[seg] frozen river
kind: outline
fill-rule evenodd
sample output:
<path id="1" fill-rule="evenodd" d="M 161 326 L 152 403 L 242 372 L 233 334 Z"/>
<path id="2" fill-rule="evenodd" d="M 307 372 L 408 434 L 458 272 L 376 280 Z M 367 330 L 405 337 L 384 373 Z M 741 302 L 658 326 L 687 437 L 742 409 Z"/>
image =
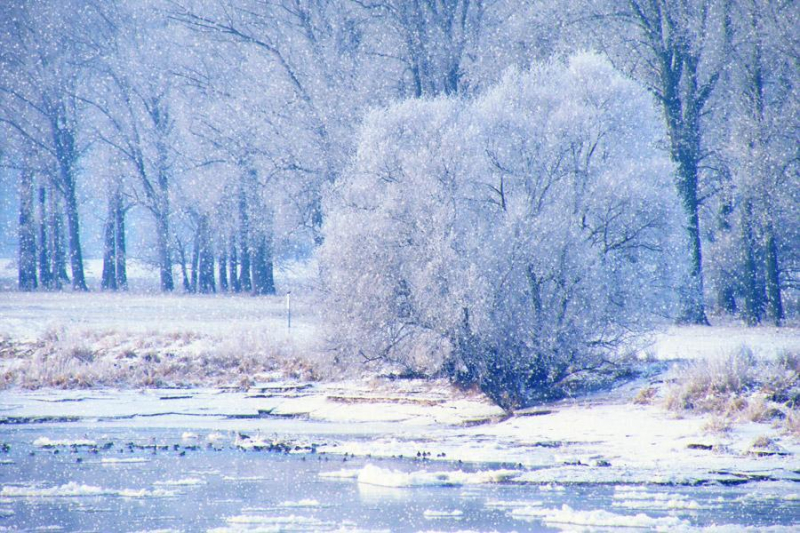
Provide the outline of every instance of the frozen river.
<path id="1" fill-rule="evenodd" d="M 32 531 L 206 531 L 515 531 L 597 529 L 627 527 L 690 529 L 719 525 L 756 526 L 793 526 L 800 520 L 800 503 L 797 484 L 790 481 L 751 481 L 736 485 L 713 483 L 697 486 L 601 484 L 560 485 L 515 483 L 515 465 L 462 464 L 413 458 L 400 459 L 344 456 L 318 453 L 317 446 L 333 436 L 324 432 L 316 437 L 307 423 L 302 436 L 273 434 L 265 438 L 176 427 L 149 429 L 118 424 L 98 428 L 70 422 L 0 425 L 0 440 L 7 445 L 0 456 L 0 529 Z M 348 434 L 347 439 L 370 439 Z"/>

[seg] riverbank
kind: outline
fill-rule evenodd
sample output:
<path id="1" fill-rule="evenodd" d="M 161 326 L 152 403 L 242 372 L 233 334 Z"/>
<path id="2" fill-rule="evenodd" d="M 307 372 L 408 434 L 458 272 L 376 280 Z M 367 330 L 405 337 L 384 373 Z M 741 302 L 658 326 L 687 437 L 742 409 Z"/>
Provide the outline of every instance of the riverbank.
<path id="1" fill-rule="evenodd" d="M 340 435 L 317 446 L 318 452 L 341 456 L 402 457 L 416 460 L 509 465 L 515 467 L 515 483 L 735 483 L 756 480 L 796 480 L 800 441 L 797 406 L 800 336 L 799 328 L 747 328 L 731 324 L 713 327 L 672 327 L 652 336 L 639 355 L 634 374 L 614 387 L 508 414 L 477 392 L 458 389 L 443 381 L 394 379 L 377 374 L 337 376 L 324 364 L 315 316 L 305 300 L 295 299 L 292 326 L 287 328 L 284 297 L 195 296 L 93 293 L 89 294 L 0 292 L 0 373 L 2 377 L 0 429 L 39 423 L 62 423 L 65 428 L 142 427 L 191 427 L 200 433 L 221 433 L 231 446 L 256 446 L 280 435 L 291 440 L 308 426 L 314 434 Z M 258 439 L 249 443 L 239 433 Z M 780 390 L 769 389 L 780 380 Z"/>

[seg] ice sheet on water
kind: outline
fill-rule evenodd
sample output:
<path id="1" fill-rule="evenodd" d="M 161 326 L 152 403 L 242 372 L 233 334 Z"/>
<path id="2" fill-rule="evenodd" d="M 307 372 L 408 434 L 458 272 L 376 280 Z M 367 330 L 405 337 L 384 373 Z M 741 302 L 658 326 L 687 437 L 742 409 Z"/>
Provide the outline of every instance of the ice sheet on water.
<path id="1" fill-rule="evenodd" d="M 628 509 L 653 510 L 687 510 L 694 511 L 718 508 L 719 506 L 707 503 L 701 504 L 682 494 L 666 492 L 654 492 L 643 490 L 639 487 L 617 486 L 615 489 L 614 500 L 612 504 L 613 507 Z"/>
<path id="2" fill-rule="evenodd" d="M 488 508 L 499 509 L 512 509 L 519 508 L 540 506 L 542 502 L 530 500 L 519 500 L 515 501 L 497 500 L 489 499 L 483 505 Z"/>
<path id="3" fill-rule="evenodd" d="M 92 447 L 97 446 L 97 442 L 89 439 L 57 439 L 53 440 L 47 437 L 38 437 L 33 443 L 34 446 L 43 448 L 58 447 L 80 446 L 81 447 Z"/>
<path id="4" fill-rule="evenodd" d="M 614 513 L 600 509 L 596 510 L 576 510 L 567 505 L 563 505 L 560 509 L 531 507 L 515 509 L 511 512 L 511 517 L 522 520 L 540 520 L 549 525 L 556 525 L 585 526 L 615 528 L 622 527 L 655 529 L 688 526 L 688 522 L 673 516 L 659 517 L 653 517 L 643 513 L 639 513 L 635 515 L 626 515 Z"/>
<path id="5" fill-rule="evenodd" d="M 297 501 L 285 501 L 279 504 L 280 507 L 291 508 L 312 508 L 321 506 L 320 502 L 315 499 L 302 499 Z"/>
<path id="6" fill-rule="evenodd" d="M 62 485 L 49 487 L 27 486 L 4 486 L 0 492 L 0 497 L 17 498 L 48 498 L 71 497 L 116 496 L 128 498 L 149 498 L 174 496 L 174 492 L 161 489 L 113 489 L 71 482 Z"/>
<path id="7" fill-rule="evenodd" d="M 186 486 L 201 485 L 207 482 L 203 480 L 198 478 L 184 478 L 180 479 L 174 479 L 170 480 L 158 481 L 154 482 L 154 485 L 159 486 Z"/>
<path id="8" fill-rule="evenodd" d="M 455 486 L 499 483 L 512 479 L 518 475 L 518 471 L 508 470 L 490 470 L 473 472 L 455 471 L 442 471 L 438 472 L 420 471 L 406 472 L 381 468 L 374 465 L 368 464 L 358 472 L 358 483 L 363 484 L 394 488 L 436 486 Z"/>
<path id="9" fill-rule="evenodd" d="M 270 478 L 266 476 L 259 476 L 223 476 L 223 481 L 247 482 L 255 482 L 269 480 Z"/>
<path id="10" fill-rule="evenodd" d="M 296 515 L 282 516 L 258 515 L 237 515 L 226 518 L 227 527 L 211 529 L 208 533 L 226 533 L 234 531 L 283 532 L 293 531 L 303 532 L 333 531 L 338 526 L 334 523 L 321 520 L 316 518 Z"/>
<path id="11" fill-rule="evenodd" d="M 149 461 L 144 458 L 102 458 L 100 462 L 103 466 L 111 466 L 129 464 L 145 463 Z"/>

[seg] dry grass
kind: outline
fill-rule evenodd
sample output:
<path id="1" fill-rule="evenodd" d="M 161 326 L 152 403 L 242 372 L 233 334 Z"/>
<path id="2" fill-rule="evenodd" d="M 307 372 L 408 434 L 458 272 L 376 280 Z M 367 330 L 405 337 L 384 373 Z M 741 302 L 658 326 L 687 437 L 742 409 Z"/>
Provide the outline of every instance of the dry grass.
<path id="1" fill-rule="evenodd" d="M 745 347 L 723 358 L 696 361 L 677 371 L 665 395 L 665 403 L 668 409 L 676 412 L 695 411 L 714 415 L 706 428 L 710 432 L 724 431 L 725 426 L 737 421 L 766 422 L 782 419 L 786 432 L 797 436 L 797 404 L 800 397 L 800 357 L 795 354 L 784 354 L 773 360 L 759 360 Z"/>
<path id="2" fill-rule="evenodd" d="M 640 405 L 648 405 L 653 403 L 657 395 L 658 389 L 654 387 L 649 386 L 641 388 L 633 399 L 633 403 Z"/>
<path id="3" fill-rule="evenodd" d="M 109 386 L 151 387 L 213 385 L 250 382 L 259 374 L 277 374 L 297 379 L 314 380 L 319 377 L 311 361 L 287 342 L 274 341 L 264 332 L 253 334 L 235 333 L 223 338 L 191 332 L 179 333 L 123 333 L 111 330 L 97 331 L 68 331 L 64 329 L 52 329 L 45 332 L 36 343 L 25 345 L 6 342 L 3 349 L 4 366 L 0 376 L 0 386 L 76 388 Z"/>

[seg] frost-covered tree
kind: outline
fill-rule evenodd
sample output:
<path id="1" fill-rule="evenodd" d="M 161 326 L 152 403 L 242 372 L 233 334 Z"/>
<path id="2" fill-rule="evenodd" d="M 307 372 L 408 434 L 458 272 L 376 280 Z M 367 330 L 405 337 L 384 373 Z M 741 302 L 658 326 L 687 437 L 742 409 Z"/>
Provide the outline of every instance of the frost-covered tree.
<path id="1" fill-rule="evenodd" d="M 586 0 L 587 12 L 583 14 L 582 20 L 591 22 L 597 31 L 598 40 L 616 62 L 651 91 L 660 104 L 669 136 L 671 156 L 676 166 L 676 186 L 683 205 L 692 268 L 682 291 L 684 306 L 682 321 L 706 325 L 700 210 L 704 195 L 702 163 L 709 151 L 703 139 L 710 121 L 708 104 L 726 61 L 724 56 L 725 18 L 729 3 L 709 0 L 629 0 L 622 2 L 610 0 Z"/>
<path id="2" fill-rule="evenodd" d="M 774 323 L 780 324 L 784 317 L 781 284 L 781 261 L 791 258 L 791 242 L 798 242 L 798 197 L 792 185 L 798 179 L 798 133 L 800 133 L 798 71 L 795 59 L 783 49 L 780 42 L 788 36 L 782 32 L 786 18 L 797 19 L 798 9 L 780 2 L 753 0 L 739 3 L 740 40 L 735 56 L 737 66 L 735 80 L 738 89 L 735 104 L 738 112 L 733 118 L 728 152 L 733 163 L 742 233 L 741 240 L 744 259 L 742 273 L 744 284 L 745 316 L 749 323 L 759 323 L 765 310 Z"/>
<path id="3" fill-rule="evenodd" d="M 656 147 L 664 135 L 648 94 L 595 54 L 573 56 L 568 63 L 537 64 L 528 73 L 509 72 L 498 86 L 471 101 L 448 98 L 407 101 L 370 114 L 361 129 L 355 161 L 328 196 L 324 243 L 320 251 L 332 337 L 341 356 L 395 363 L 413 372 L 444 372 L 456 381 L 478 385 L 500 405 L 509 408 L 567 391 L 574 377 L 602 366 L 627 335 L 645 325 L 648 313 L 671 314 L 670 290 L 680 268 L 671 256 L 682 243 L 673 230 L 679 209 L 669 177 L 672 170 L 668 155 Z"/>
<path id="4" fill-rule="evenodd" d="M 137 204 L 147 209 L 153 216 L 157 261 L 159 268 L 161 290 L 170 292 L 174 288 L 171 245 L 172 233 L 170 227 L 173 207 L 171 199 L 177 154 L 176 147 L 182 132 L 175 129 L 174 107 L 184 105 L 176 85 L 172 68 L 179 52 L 167 20 L 157 14 L 154 2 L 137 5 L 130 5 L 120 10 L 119 31 L 116 36 L 114 51 L 103 58 L 95 68 L 96 76 L 92 94 L 87 100 L 94 115 L 95 135 L 115 152 L 117 161 L 129 184 L 128 190 Z M 110 199 L 110 205 L 120 205 L 117 200 Z"/>
<path id="5" fill-rule="evenodd" d="M 73 289 L 86 291 L 77 189 L 79 164 L 86 142 L 82 135 L 84 81 L 88 65 L 102 52 L 108 39 L 110 28 L 101 4 L 93 2 L 43 1 L 34 3 L 16 2 L 1 6 L 3 41 L 8 44 L 0 57 L 0 123 L 26 147 L 25 151 L 34 152 L 43 163 L 39 168 L 49 175 L 51 190 L 63 201 Z M 22 190 L 25 209 L 32 205 L 26 184 Z M 21 174 L 27 185 L 31 174 L 29 169 Z M 60 267 L 54 277 L 60 279 Z M 27 233 L 22 240 L 30 243 Z"/>

